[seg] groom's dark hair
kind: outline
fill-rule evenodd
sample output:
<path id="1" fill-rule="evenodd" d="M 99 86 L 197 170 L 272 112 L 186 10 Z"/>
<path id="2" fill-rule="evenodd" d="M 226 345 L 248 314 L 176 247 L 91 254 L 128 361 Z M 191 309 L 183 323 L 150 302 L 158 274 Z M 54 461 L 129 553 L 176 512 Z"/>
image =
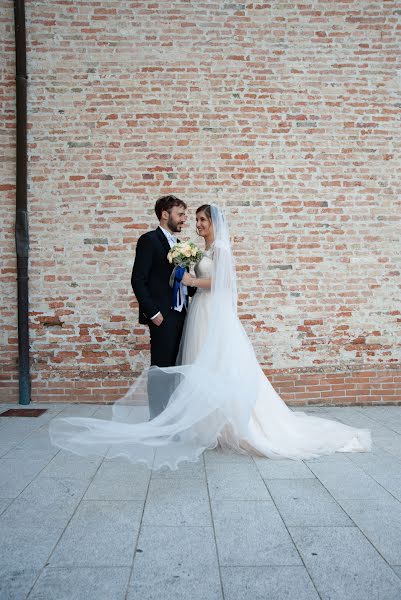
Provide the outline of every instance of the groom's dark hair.
<path id="1" fill-rule="evenodd" d="M 186 203 L 182 200 L 173 195 L 170 195 L 159 198 L 156 202 L 155 207 L 155 212 L 158 219 L 160 220 L 162 215 L 162 211 L 166 211 L 170 213 L 171 209 L 175 206 L 181 206 L 185 209 L 187 209 Z"/>

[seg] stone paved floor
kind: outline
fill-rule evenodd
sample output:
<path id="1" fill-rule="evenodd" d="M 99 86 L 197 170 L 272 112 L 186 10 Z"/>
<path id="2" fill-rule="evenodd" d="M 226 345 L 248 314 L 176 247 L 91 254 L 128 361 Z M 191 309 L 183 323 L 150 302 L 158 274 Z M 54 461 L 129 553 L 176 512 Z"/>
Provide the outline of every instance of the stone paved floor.
<path id="1" fill-rule="evenodd" d="M 250 458 L 207 451 L 198 464 L 186 464 L 176 472 L 155 472 L 151 477 L 146 467 L 133 465 L 125 460 L 84 459 L 51 447 L 47 430 L 48 423 L 56 414 L 105 417 L 111 407 L 88 405 L 29 405 L 49 408 L 40 418 L 0 418 L 0 600 L 239 600 L 318 600 L 401 600 L 401 407 L 306 408 L 308 412 L 372 430 L 374 442 L 372 453 L 342 454 L 301 462 Z M 144 407 L 138 407 L 138 420 L 145 418 Z M 0 412 L 13 405 L 2 404 Z"/>

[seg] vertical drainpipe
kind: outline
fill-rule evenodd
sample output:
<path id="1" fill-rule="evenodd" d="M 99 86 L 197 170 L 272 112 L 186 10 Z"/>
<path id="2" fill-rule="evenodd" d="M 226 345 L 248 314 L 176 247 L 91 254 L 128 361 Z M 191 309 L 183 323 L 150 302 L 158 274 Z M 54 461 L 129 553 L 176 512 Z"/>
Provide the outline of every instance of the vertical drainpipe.
<path id="1" fill-rule="evenodd" d="M 30 403 L 31 397 L 31 389 L 29 359 L 28 279 L 29 237 L 27 206 L 27 93 L 26 50 L 25 13 L 24 0 L 14 0 L 15 41 L 16 55 L 16 206 L 15 237 L 17 262 L 18 326 L 19 404 L 26 405 Z"/>

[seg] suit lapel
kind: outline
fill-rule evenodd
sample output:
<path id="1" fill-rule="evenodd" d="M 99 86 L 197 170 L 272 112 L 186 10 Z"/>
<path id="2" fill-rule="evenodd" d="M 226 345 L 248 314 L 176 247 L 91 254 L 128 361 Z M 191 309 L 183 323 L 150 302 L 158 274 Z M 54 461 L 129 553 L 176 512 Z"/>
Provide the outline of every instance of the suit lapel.
<path id="1" fill-rule="evenodd" d="M 164 249 L 165 249 L 166 255 L 167 257 L 167 254 L 170 250 L 170 246 L 168 241 L 162 230 L 161 230 L 159 226 L 156 230 L 157 237 L 158 237 Z"/>

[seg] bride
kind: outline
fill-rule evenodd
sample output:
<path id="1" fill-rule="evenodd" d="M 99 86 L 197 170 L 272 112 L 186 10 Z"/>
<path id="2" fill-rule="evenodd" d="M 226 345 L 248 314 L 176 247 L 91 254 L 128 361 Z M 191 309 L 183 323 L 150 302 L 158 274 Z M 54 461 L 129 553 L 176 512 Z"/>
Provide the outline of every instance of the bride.
<path id="1" fill-rule="evenodd" d="M 81 417 L 67 417 L 55 419 L 49 425 L 50 438 L 54 445 L 83 456 L 100 455 L 109 458 L 123 456 L 134 462 L 145 462 L 152 470 L 165 466 L 175 470 L 181 461 L 196 461 L 205 449 L 219 446 L 228 450 L 271 458 L 308 459 L 336 452 L 365 452 L 371 450 L 371 435 L 369 430 L 354 428 L 339 422 L 308 415 L 301 411 L 292 411 L 279 396 L 264 374 L 257 360 L 253 348 L 237 315 L 237 298 L 235 270 L 226 221 L 220 208 L 213 204 L 200 206 L 196 213 L 197 231 L 205 239 L 205 251 L 201 260 L 195 267 L 195 275 L 184 274 L 183 284 L 197 287 L 197 291 L 191 302 L 185 324 L 176 366 L 163 368 L 152 366 L 143 373 L 123 397 L 112 406 L 112 419 L 100 419 Z M 145 399 L 150 386 L 162 395 L 161 404 L 167 407 L 151 421 L 136 423 L 133 407 Z"/>

